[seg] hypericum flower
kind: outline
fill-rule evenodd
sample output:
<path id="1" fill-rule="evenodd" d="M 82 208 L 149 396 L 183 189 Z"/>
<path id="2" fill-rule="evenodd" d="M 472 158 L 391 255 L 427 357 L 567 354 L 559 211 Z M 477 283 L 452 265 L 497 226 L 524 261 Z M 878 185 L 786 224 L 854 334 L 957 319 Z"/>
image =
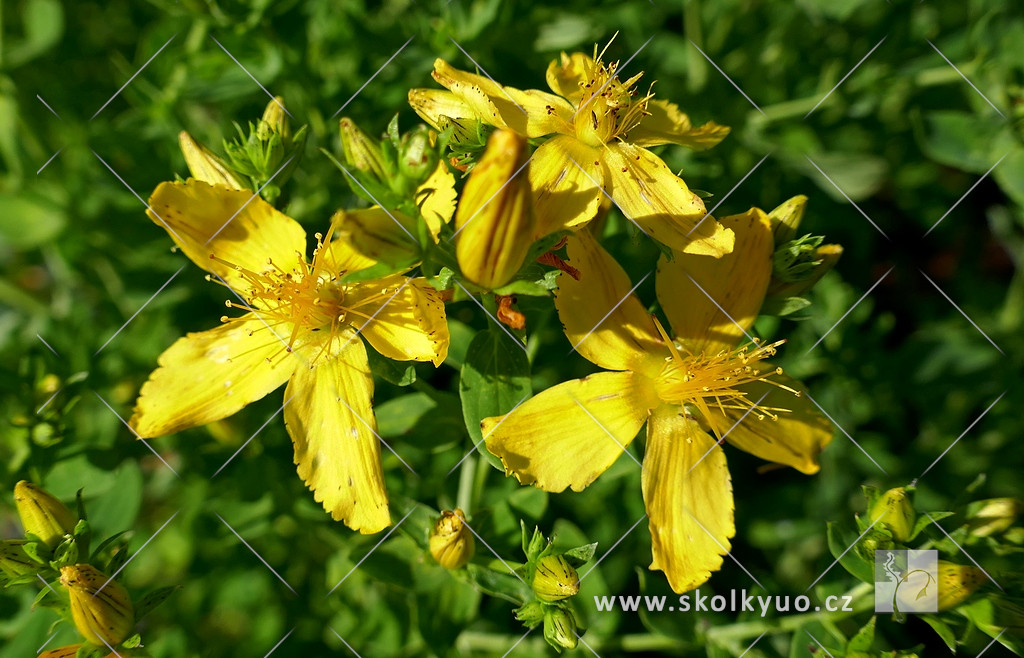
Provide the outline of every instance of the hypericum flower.
<path id="1" fill-rule="evenodd" d="M 21 521 L 26 533 L 35 535 L 52 548 L 58 545 L 65 536 L 73 532 L 77 521 L 75 514 L 46 490 L 27 481 L 21 481 L 16 484 L 14 492 L 15 503 Z"/>
<path id="2" fill-rule="evenodd" d="M 563 56 L 549 65 L 546 79 L 554 94 L 538 90 L 520 90 L 499 85 L 487 77 L 455 69 L 442 59 L 436 59 L 433 78 L 447 90 L 414 89 L 409 92 L 410 105 L 423 119 L 441 131 L 452 119 L 473 121 L 513 130 L 531 139 L 552 136 L 537 148 L 530 166 L 530 181 L 536 195 L 538 223 L 535 238 L 584 225 L 594 217 L 606 191 L 623 212 L 652 237 L 679 251 L 720 256 L 732 250 L 733 234 L 708 216 L 703 201 L 647 147 L 671 143 L 697 148 L 709 148 L 723 139 L 730 129 L 710 122 L 697 129 L 675 104 L 653 99 L 653 93 L 637 94 L 640 73 L 624 81 L 617 76 L 618 62 L 605 64 L 595 48 L 594 58 L 581 53 Z"/>
<path id="3" fill-rule="evenodd" d="M 89 642 L 96 645 L 109 647 L 119 644 L 128 638 L 135 624 L 134 609 L 130 598 L 124 587 L 89 564 L 78 564 L 61 568 L 60 582 L 68 591 L 73 621 L 80 634 Z"/>
<path id="4" fill-rule="evenodd" d="M 758 209 L 720 220 L 736 233 L 735 251 L 721 258 L 686 255 L 660 259 L 655 290 L 676 337 L 673 341 L 631 292 L 629 277 L 611 256 L 586 231 L 569 238 L 568 261 L 580 271 L 579 281 L 561 275 L 555 302 L 567 336 L 579 354 L 608 371 L 548 388 L 503 417 L 486 418 L 482 424 L 488 447 L 520 481 L 548 491 L 583 490 L 618 458 L 647 422 L 647 439 L 643 463 L 642 488 L 652 536 L 653 568 L 664 571 L 675 592 L 684 592 L 706 581 L 720 566 L 735 530 L 730 476 L 720 441 L 724 439 L 751 454 L 810 473 L 818 471 L 818 453 L 832 439 L 831 425 L 801 393 L 801 386 L 764 362 L 780 343 L 757 342 L 736 348 L 757 317 L 771 274 L 773 242 L 767 216 Z"/>
<path id="5" fill-rule="evenodd" d="M 221 327 L 180 338 L 158 358 L 160 366 L 143 386 L 130 424 L 141 438 L 160 436 L 223 419 L 286 383 L 284 421 L 294 445 L 299 474 L 332 517 L 363 533 L 377 532 L 391 524 L 372 403 L 373 382 L 362 337 L 387 358 L 441 363 L 446 357 L 449 339 L 442 297 L 422 279 L 396 274 L 368 281 L 345 281 L 345 275 L 374 263 L 354 253 L 346 244 L 318 234 L 312 259 L 306 259 L 306 233 L 298 223 L 250 193 L 190 180 L 159 185 L 149 200 L 151 220 L 165 227 L 178 246 L 195 263 L 228 286 L 239 299 L 226 304 L 245 313 L 239 317 L 222 317 Z"/>

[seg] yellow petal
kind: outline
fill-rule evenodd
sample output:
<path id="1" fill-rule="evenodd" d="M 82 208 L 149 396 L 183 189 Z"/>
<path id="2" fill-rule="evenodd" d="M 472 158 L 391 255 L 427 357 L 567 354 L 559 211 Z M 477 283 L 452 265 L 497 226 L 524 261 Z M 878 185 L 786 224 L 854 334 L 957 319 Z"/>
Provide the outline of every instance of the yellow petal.
<path id="1" fill-rule="evenodd" d="M 625 140 L 638 146 L 648 147 L 671 143 L 688 147 L 697 150 L 706 150 L 720 143 L 730 133 L 730 128 L 711 121 L 698 128 L 694 128 L 689 118 L 676 104 L 662 100 L 653 100 L 647 104 L 647 110 L 650 114 L 644 117 L 640 124 L 625 136 Z"/>
<path id="2" fill-rule="evenodd" d="M 442 225 L 450 222 L 455 211 L 457 195 L 455 188 L 455 177 L 442 160 L 428 179 L 417 188 L 415 198 L 422 216 L 435 243 L 437 243 Z"/>
<path id="3" fill-rule="evenodd" d="M 417 88 L 409 91 L 408 100 L 411 107 L 421 118 L 435 128 L 441 130 L 440 121 L 442 116 L 456 119 L 469 118 L 477 118 L 477 110 L 452 92 L 445 90 Z"/>
<path id="4" fill-rule="evenodd" d="M 318 267 L 322 267 L 328 272 L 341 276 L 346 273 L 360 271 L 376 264 L 376 260 L 359 252 L 347 240 L 334 240 L 326 244 L 315 257 L 315 262 Z"/>
<path id="5" fill-rule="evenodd" d="M 525 167 L 528 161 L 528 146 L 525 138 L 509 130 L 497 130 L 490 137 L 485 151 L 466 182 L 455 217 L 457 232 L 456 256 L 463 275 L 477 285 L 487 289 L 499 288 L 507 283 L 521 268 L 532 243 L 536 224 L 531 187 Z"/>
<path id="6" fill-rule="evenodd" d="M 574 105 L 578 105 L 583 95 L 582 85 L 588 81 L 589 77 L 588 72 L 594 68 L 595 62 L 591 57 L 580 52 L 569 55 L 562 53 L 560 59 L 554 60 L 550 63 L 546 73 L 547 83 L 553 92 L 568 100 Z"/>
<path id="7" fill-rule="evenodd" d="M 380 441 L 376 435 L 376 422 L 372 407 L 373 382 L 363 342 L 355 337 L 336 357 L 319 361 L 313 368 L 303 366 L 297 369 L 286 389 L 284 413 L 286 427 L 294 445 L 298 474 L 333 518 L 364 534 L 379 532 L 391 524 L 388 502 L 380 458 Z"/>
<path id="8" fill-rule="evenodd" d="M 509 112 L 505 117 L 508 127 L 530 138 L 540 137 L 559 132 L 570 132 L 574 110 L 570 104 L 558 96 L 539 90 L 520 90 L 510 87 L 504 87 L 504 92 L 512 102 L 521 107 L 525 112 Z"/>
<path id="9" fill-rule="evenodd" d="M 600 151 L 587 145 L 572 137 L 560 135 L 549 139 L 535 151 L 530 167 L 530 182 L 534 192 L 538 223 L 536 237 L 540 238 L 555 232 L 583 225 L 592 220 L 596 214 L 602 197 L 600 186 L 605 182 L 600 160 Z"/>
<path id="10" fill-rule="evenodd" d="M 142 387 L 130 424 L 142 439 L 162 436 L 222 419 L 231 415 L 282 385 L 294 371 L 298 361 L 294 355 L 287 353 L 281 338 L 270 331 L 261 320 L 250 314 L 245 320 L 231 321 L 211 330 L 190 334 L 178 340 L 159 357 L 159 366 Z"/>
<path id="11" fill-rule="evenodd" d="M 350 211 L 338 210 L 332 218 L 337 240 L 348 244 L 359 254 L 375 262 L 381 262 L 393 265 L 405 265 L 416 259 L 419 254 L 419 246 L 414 236 L 415 220 L 397 211 L 388 211 L 378 206 Z"/>
<path id="12" fill-rule="evenodd" d="M 650 379 L 628 372 L 616 373 L 602 372 L 587 377 L 563 383 L 543 391 L 504 416 L 484 419 L 481 426 L 488 450 L 500 458 L 508 474 L 514 474 L 522 484 L 532 484 L 546 491 L 559 492 L 570 486 L 575 491 L 582 490 L 614 463 L 634 438 L 646 419 L 649 409 L 658 404 Z"/>
<path id="13" fill-rule="evenodd" d="M 735 234 L 734 250 L 729 254 L 718 258 L 688 254 L 678 255 L 670 262 L 664 255 L 659 259 L 656 287 L 657 294 L 675 336 L 681 339 L 691 351 L 712 354 L 733 348 L 749 329 L 758 315 L 771 277 L 774 245 L 770 223 L 765 213 L 755 208 L 745 213 L 724 218 L 719 222 Z"/>
<path id="14" fill-rule="evenodd" d="M 756 410 L 751 412 L 737 425 L 744 412 L 727 408 L 725 415 L 711 404 L 708 411 L 715 417 L 720 427 L 732 428 L 725 437 L 728 442 L 745 451 L 765 460 L 790 466 L 806 474 L 813 474 L 819 471 L 819 453 L 831 442 L 834 432 L 831 423 L 806 396 L 806 387 L 785 375 L 773 375 L 770 380 L 801 392 L 800 396 L 763 382 L 755 382 L 741 386 L 750 402 L 756 402 L 768 393 L 758 405 L 770 409 L 783 409 L 788 411 L 773 411 L 778 417 L 777 421 L 766 415 L 760 419 Z"/>
<path id="15" fill-rule="evenodd" d="M 578 281 L 564 273 L 558 275 L 559 286 L 555 294 L 555 303 L 567 338 L 580 354 L 600 367 L 612 370 L 630 370 L 652 376 L 668 353 L 657 333 L 651 318 L 637 297 L 630 292 L 632 285 L 625 271 L 588 231 L 581 231 L 570 237 L 567 244 L 568 262 L 581 273 Z"/>
<path id="16" fill-rule="evenodd" d="M 506 126 L 504 116 L 512 111 L 523 115 L 522 110 L 515 106 L 503 92 L 501 86 L 484 76 L 470 73 L 454 68 L 440 58 L 435 60 L 432 76 L 437 82 L 454 94 L 457 99 L 468 108 L 469 114 L 464 116 L 478 119 L 486 123 L 500 128 Z M 447 114 L 446 116 L 459 116 Z M 496 99 L 501 107 L 496 104 Z"/>
<path id="17" fill-rule="evenodd" d="M 680 415 L 680 408 L 664 404 L 654 412 L 649 422 L 642 480 L 643 494 L 651 531 L 653 559 L 650 569 L 664 571 L 674 592 L 683 593 L 706 582 L 712 573 L 720 568 L 725 555 L 730 551 L 730 539 L 735 533 L 731 480 L 723 451 L 713 438 L 701 430 L 697 422 Z"/>
<path id="18" fill-rule="evenodd" d="M 382 355 L 397 360 L 431 361 L 436 367 L 446 359 L 449 343 L 449 335 L 443 299 L 440 294 L 422 278 L 409 279 L 399 274 L 378 280 L 349 284 L 345 292 L 344 305 L 350 310 L 345 321 L 357 328 L 362 336 Z"/>
<path id="19" fill-rule="evenodd" d="M 537 89 L 524 91 L 500 85 L 487 77 L 456 69 L 443 60 L 439 59 L 435 61 L 434 79 L 450 91 L 473 112 L 468 115 L 500 128 L 508 128 L 527 137 L 539 137 L 568 128 L 567 120 L 572 114 L 572 107 L 562 99 Z M 458 117 L 463 115 L 446 113 L 446 116 Z M 434 107 L 431 113 L 443 108 Z"/>
<path id="20" fill-rule="evenodd" d="M 268 259 L 289 271 L 299 258 L 304 257 L 306 246 L 306 233 L 296 221 L 278 211 L 258 196 L 252 193 L 190 179 L 185 182 L 164 182 L 158 186 L 149 200 L 149 217 L 167 230 L 174 241 L 191 260 L 203 269 L 219 276 L 239 294 L 244 294 L 251 287 L 232 265 L 211 259 L 211 255 L 240 267 L 259 273 L 272 269 Z"/>
<path id="21" fill-rule="evenodd" d="M 201 144 L 197 142 L 186 132 L 179 132 L 179 145 L 191 174 L 195 179 L 212 184 L 221 184 L 236 190 L 245 190 L 246 186 L 234 172 L 217 156 Z"/>
<path id="22" fill-rule="evenodd" d="M 640 226 L 645 233 L 673 249 L 687 253 L 721 256 L 732 251 L 733 235 L 710 217 L 705 217 L 707 211 L 701 199 L 691 191 L 681 179 L 673 174 L 662 160 L 647 150 L 627 143 L 608 144 L 603 152 L 608 192 L 626 216 Z"/>

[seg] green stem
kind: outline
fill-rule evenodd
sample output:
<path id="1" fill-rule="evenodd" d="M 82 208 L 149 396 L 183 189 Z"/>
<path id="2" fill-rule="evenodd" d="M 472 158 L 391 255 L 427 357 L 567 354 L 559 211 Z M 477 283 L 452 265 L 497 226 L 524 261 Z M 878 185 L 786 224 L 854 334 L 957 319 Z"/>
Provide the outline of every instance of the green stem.
<path id="1" fill-rule="evenodd" d="M 478 459 L 476 455 L 470 454 L 463 462 L 460 468 L 459 482 L 456 500 L 456 506 L 461 509 L 468 516 L 472 514 L 473 498 L 473 486 L 475 478 L 475 467 Z"/>

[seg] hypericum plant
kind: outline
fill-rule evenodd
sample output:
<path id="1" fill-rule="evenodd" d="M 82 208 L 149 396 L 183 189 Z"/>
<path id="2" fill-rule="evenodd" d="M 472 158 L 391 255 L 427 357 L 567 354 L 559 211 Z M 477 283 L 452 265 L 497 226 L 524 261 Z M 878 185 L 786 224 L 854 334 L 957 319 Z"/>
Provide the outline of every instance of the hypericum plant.
<path id="1" fill-rule="evenodd" d="M 408 96 L 413 109 L 430 124 L 400 132 L 396 115 L 378 139 L 347 118 L 340 119 L 341 155 L 330 156 L 349 186 L 370 207 L 339 209 L 307 258 L 304 230 L 274 205 L 300 151 L 304 132 L 291 133 L 279 97 L 222 159 L 183 134 L 180 142 L 194 179 L 160 184 L 149 200 L 150 214 L 189 258 L 230 290 L 227 306 L 240 312 L 216 329 L 189 335 L 167 348 L 140 394 L 130 426 L 145 439 L 224 419 L 288 381 L 283 411 L 300 475 L 332 517 L 363 533 L 378 532 L 392 523 L 371 401 L 374 371 L 393 382 L 389 361 L 446 361 L 450 336 L 445 305 L 473 298 L 503 324 L 478 333 L 461 356 L 460 390 L 467 432 L 491 463 L 544 490 L 583 489 L 615 460 L 646 423 L 648 430 L 642 487 L 653 540 L 654 563 L 678 593 L 697 586 L 719 568 L 734 531 L 730 478 L 719 440 L 809 474 L 818 471 L 818 454 L 831 439 L 832 427 L 779 367 L 766 363 L 784 340 L 764 341 L 751 332 L 759 314 L 788 315 L 807 306 L 803 295 L 833 264 L 842 250 L 817 236 L 796 236 L 807 199 L 798 196 L 768 214 L 758 209 L 718 219 L 650 147 L 672 144 L 709 149 L 729 133 L 713 121 L 696 128 L 678 106 L 638 91 L 639 74 L 624 81 L 596 48 L 593 55 L 563 54 L 546 71 L 551 93 L 507 87 L 437 59 L 433 76 L 445 89 L 413 89 Z M 529 395 L 529 362 L 525 356 L 495 357 L 511 342 L 524 341 L 527 317 L 516 305 L 518 296 L 551 297 L 573 349 L 608 371 L 546 390 L 509 413 L 512 401 Z M 656 290 L 661 317 L 648 313 L 621 267 L 591 231 L 615 203 L 660 252 Z M 430 546 L 434 560 L 479 584 L 462 513 L 443 514 Z M 559 606 L 544 622 L 556 646 L 567 646 L 576 630 L 573 616 Z M 569 573 L 563 558 L 540 563 L 529 549 L 528 575 Z M 558 604 L 557 588 L 534 588 L 545 606 Z M 386 358 L 370 360 L 364 341 Z"/>
<path id="2" fill-rule="evenodd" d="M 25 538 L 0 540 L 0 585 L 4 588 L 34 584 L 43 586 L 35 601 L 36 605 L 54 610 L 63 618 L 70 619 L 85 642 L 47 651 L 39 655 L 48 658 L 103 658 L 115 655 L 145 656 L 140 634 L 133 632 L 137 623 L 178 588 L 173 586 L 156 589 L 135 602 L 117 578 L 130 557 L 126 544 L 118 541 L 123 532 L 106 539 L 90 552 L 92 534 L 80 492 L 75 513 L 44 489 L 25 480 L 15 486 L 14 497 L 19 517 L 25 530 Z"/>

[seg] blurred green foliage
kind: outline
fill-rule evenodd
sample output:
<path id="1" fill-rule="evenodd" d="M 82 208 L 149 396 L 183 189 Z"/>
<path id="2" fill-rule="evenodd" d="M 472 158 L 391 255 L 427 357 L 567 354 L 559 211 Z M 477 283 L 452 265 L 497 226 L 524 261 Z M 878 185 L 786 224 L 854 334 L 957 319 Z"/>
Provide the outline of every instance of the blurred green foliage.
<path id="1" fill-rule="evenodd" d="M 279 400 L 273 395 L 227 421 L 141 444 L 110 409 L 125 417 L 161 351 L 186 332 L 211 328 L 222 312 L 223 298 L 145 216 L 142 201 L 159 182 L 187 173 L 175 139 L 181 129 L 212 146 L 261 113 L 270 93 L 284 97 L 297 125 L 310 125 L 304 158 L 282 192 L 288 214 L 318 230 L 336 208 L 358 205 L 339 173 L 317 149 L 340 153 L 336 118 L 349 115 L 369 132 L 381 132 L 396 111 L 408 127 L 416 120 L 405 101 L 408 88 L 435 86 L 429 75 L 435 56 L 470 70 L 476 61 L 501 83 L 541 89 L 546 65 L 561 49 L 589 49 L 619 33 L 608 52 L 655 80 L 657 96 L 677 102 L 698 122 L 711 119 L 733 127 L 732 136 L 707 154 L 669 147 L 661 155 L 725 214 L 773 206 L 800 192 L 812 198 L 802 228 L 845 246 L 841 263 L 812 291 L 808 320 L 759 322 L 760 333 L 789 337 L 782 360 L 841 428 L 815 477 L 771 469 L 741 452 L 727 449 L 738 511 L 733 556 L 708 585 L 714 591 L 754 586 L 741 564 L 772 593 L 799 595 L 832 563 L 824 526 L 864 511 L 860 485 L 902 486 L 917 478 L 919 509 L 951 509 L 980 473 L 976 497 L 1021 496 L 1022 400 L 1024 284 L 1023 16 L 1009 3 L 992 0 L 945 3 L 876 0 L 541 2 L 361 0 L 78 2 L 12 0 L 3 5 L 0 57 L 0 391 L 0 490 L 31 478 L 68 501 L 81 487 L 99 536 L 128 529 L 136 555 L 124 573 L 134 591 L 179 584 L 184 587 L 139 629 L 154 656 L 263 656 L 288 633 L 273 655 L 344 654 L 346 643 L 364 656 L 503 655 L 523 633 L 507 602 L 479 594 L 429 561 L 423 545 L 434 509 L 464 506 L 480 536 L 503 557 L 517 556 L 521 519 L 572 546 L 598 541 L 598 556 L 615 547 L 584 582 L 577 606 L 586 640 L 602 657 L 656 650 L 671 655 L 738 655 L 758 634 L 742 635 L 743 616 L 597 613 L 593 595 L 670 592 L 661 574 L 648 571 L 650 540 L 643 518 L 639 468 L 623 458 L 583 493 L 548 494 L 519 486 L 472 455 L 449 473 L 480 437 L 467 434 L 460 409 L 458 369 L 469 351 L 501 339 L 472 301 L 451 306 L 453 353 L 440 370 L 417 364 L 415 381 L 403 387 L 379 381 L 376 398 L 381 434 L 412 468 L 383 453 L 396 521 L 411 514 L 364 560 L 383 536 L 360 536 L 329 520 L 295 476 L 290 441 L 274 415 Z M 549 299 L 525 298 L 532 382 L 518 382 L 524 394 L 588 372 L 589 365 L 569 351 Z M 25 656 L 47 641 L 52 615 L 29 612 L 30 593 L 0 595 L 0 657 Z M 871 615 L 766 635 L 747 656 L 810 656 L 807 630 L 836 651 Z M 612 218 L 608 244 L 636 281 L 651 269 L 658 251 Z M 878 618 L 874 648 L 939 647 L 934 630 L 913 615 L 905 624 Z M 856 579 L 836 567 L 815 588 L 815 593 L 843 593 Z M 1013 572 L 1015 557 L 975 549 L 995 578 Z M 0 507 L 3 537 L 17 535 L 8 496 Z M 534 632 L 511 655 L 538 655 L 544 639 Z M 990 639 L 975 633 L 965 650 L 974 656 Z M 75 640 L 66 625 L 47 648 Z M 637 292 L 653 301 L 649 281 Z"/>

